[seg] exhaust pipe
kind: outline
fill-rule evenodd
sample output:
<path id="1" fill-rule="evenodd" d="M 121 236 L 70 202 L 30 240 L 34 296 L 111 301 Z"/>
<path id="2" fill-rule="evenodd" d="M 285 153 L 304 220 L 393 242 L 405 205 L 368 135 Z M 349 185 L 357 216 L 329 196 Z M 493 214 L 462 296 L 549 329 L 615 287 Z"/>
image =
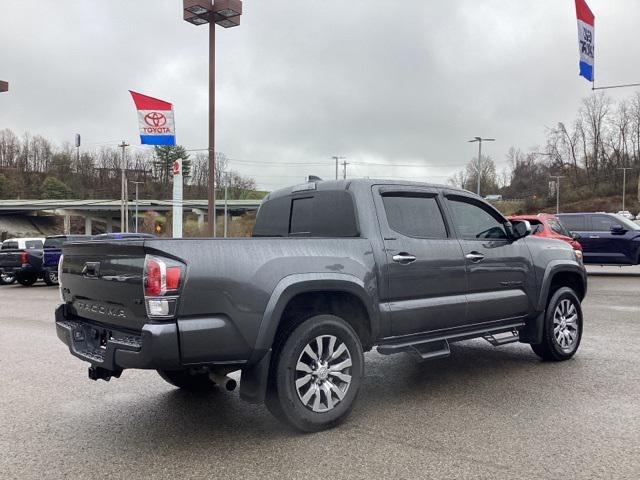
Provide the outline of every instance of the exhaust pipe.
<path id="1" fill-rule="evenodd" d="M 221 387 L 230 392 L 235 390 L 237 386 L 237 381 L 231 378 L 226 375 L 222 375 L 214 372 L 209 373 L 209 378 L 217 385 Z"/>

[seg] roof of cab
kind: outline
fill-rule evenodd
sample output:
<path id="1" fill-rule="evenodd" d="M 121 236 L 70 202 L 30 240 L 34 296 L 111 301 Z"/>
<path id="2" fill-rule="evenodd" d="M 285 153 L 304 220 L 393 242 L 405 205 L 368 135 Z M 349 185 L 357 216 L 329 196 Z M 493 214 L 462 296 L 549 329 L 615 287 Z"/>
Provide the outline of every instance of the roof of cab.
<path id="1" fill-rule="evenodd" d="M 289 195 L 300 192 L 340 190 L 346 190 L 355 185 L 362 186 L 391 185 L 436 188 L 457 191 L 467 194 L 476 195 L 471 192 L 452 186 L 432 183 L 399 180 L 377 179 L 344 179 L 342 180 L 324 180 L 307 182 L 273 191 L 266 196 L 263 201 L 265 201 Z"/>

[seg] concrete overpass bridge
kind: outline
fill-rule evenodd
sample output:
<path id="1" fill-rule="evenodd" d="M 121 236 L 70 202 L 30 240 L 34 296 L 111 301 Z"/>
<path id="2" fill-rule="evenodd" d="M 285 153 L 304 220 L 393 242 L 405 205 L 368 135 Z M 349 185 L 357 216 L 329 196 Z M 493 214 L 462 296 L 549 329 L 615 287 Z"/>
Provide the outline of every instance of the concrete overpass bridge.
<path id="1" fill-rule="evenodd" d="M 85 224 L 85 232 L 91 234 L 93 222 L 105 223 L 107 232 L 113 231 L 114 224 L 119 226 L 121 218 L 121 200 L 18 200 L 0 200 L 0 216 L 62 216 L 64 220 L 64 227 L 65 233 L 70 233 L 71 217 L 83 217 Z M 260 200 L 227 200 L 228 215 L 235 216 L 257 210 L 260 204 Z M 173 207 L 172 201 L 162 200 L 138 200 L 138 212 L 143 214 L 148 211 L 163 213 L 171 211 Z M 197 214 L 199 224 L 204 224 L 208 211 L 208 200 L 183 200 L 183 212 Z M 216 215 L 224 215 L 225 200 L 216 200 Z M 135 201 L 128 204 L 130 218 L 134 219 Z"/>

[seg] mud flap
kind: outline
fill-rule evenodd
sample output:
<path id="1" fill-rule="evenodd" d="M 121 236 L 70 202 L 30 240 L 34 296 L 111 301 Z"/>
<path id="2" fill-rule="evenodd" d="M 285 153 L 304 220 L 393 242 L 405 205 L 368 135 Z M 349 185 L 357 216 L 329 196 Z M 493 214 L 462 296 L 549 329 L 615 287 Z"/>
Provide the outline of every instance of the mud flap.
<path id="1" fill-rule="evenodd" d="M 539 344 L 542 342 L 543 330 L 546 311 L 544 311 L 535 317 L 528 320 L 523 328 L 519 330 L 519 343 L 535 344 Z"/>
<path id="2" fill-rule="evenodd" d="M 268 377 L 272 351 L 270 349 L 259 362 L 249 367 L 243 368 L 241 372 L 240 391 L 240 398 L 245 401 L 255 404 L 263 403 L 266 395 Z"/>

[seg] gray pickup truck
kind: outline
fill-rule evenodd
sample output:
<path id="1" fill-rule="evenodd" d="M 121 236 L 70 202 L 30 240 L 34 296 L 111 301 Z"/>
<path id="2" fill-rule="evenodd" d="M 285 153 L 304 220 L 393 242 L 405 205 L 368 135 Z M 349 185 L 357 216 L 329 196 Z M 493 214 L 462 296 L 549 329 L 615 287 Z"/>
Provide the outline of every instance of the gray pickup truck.
<path id="1" fill-rule="evenodd" d="M 153 239 L 64 244 L 59 274 L 62 303 L 56 310 L 57 334 L 73 355 L 89 363 L 91 380 L 117 378 L 125 368 L 155 369 L 165 381 L 182 389 L 235 388 L 236 381 L 227 374 L 240 370 L 240 397 L 250 402 L 264 402 L 277 417 L 302 431 L 316 431 L 339 424 L 351 411 L 364 375 L 364 352 L 376 347 L 381 355 L 409 352 L 423 359 L 448 356 L 450 343 L 480 337 L 496 346 L 518 341 L 531 344 L 532 350 L 544 360 L 559 361 L 572 357 L 580 344 L 583 323 L 581 305 L 587 289 L 586 270 L 569 245 L 561 241 L 531 237 L 528 222 L 508 222 L 496 209 L 471 193 L 449 187 L 417 183 L 365 180 L 312 182 L 270 193 L 261 204 L 251 239 Z"/>

